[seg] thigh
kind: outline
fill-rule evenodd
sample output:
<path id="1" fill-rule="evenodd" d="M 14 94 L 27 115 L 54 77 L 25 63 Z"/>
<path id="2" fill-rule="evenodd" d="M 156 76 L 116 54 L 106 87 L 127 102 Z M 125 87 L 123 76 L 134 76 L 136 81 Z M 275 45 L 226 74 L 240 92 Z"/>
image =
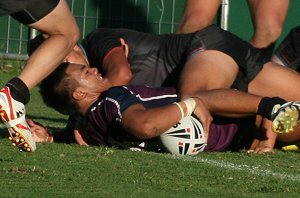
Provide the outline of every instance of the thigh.
<path id="1" fill-rule="evenodd" d="M 178 33 L 184 33 L 193 32 L 197 30 L 199 30 L 213 23 L 214 19 L 221 4 L 222 0 L 186 0 L 185 8 L 184 11 L 182 19 L 178 29 Z"/>
<path id="2" fill-rule="evenodd" d="M 28 0 L 26 5 L 20 10 L 17 12 L 11 13 L 11 16 L 15 19 L 19 21 L 21 23 L 26 25 L 34 23 L 38 21 L 47 15 L 53 10 L 56 8 L 59 3 L 59 0 L 42 0 L 44 1 L 36 0 Z"/>
<path id="3" fill-rule="evenodd" d="M 202 14 L 212 21 L 216 15 L 219 8 L 221 4 L 222 0 L 186 0 L 184 15 L 190 15 L 194 13 L 195 12 L 197 12 L 199 15 Z M 200 18 L 199 20 L 201 20 Z"/>
<path id="4" fill-rule="evenodd" d="M 76 21 L 71 12 L 66 1 L 67 0 L 60 0 L 58 5 L 56 6 L 54 10 L 40 20 L 32 24 L 30 24 L 30 26 L 44 33 L 49 35 L 58 34 L 62 34 L 68 36 L 72 36 L 76 33 L 79 32 Z"/>
<path id="5" fill-rule="evenodd" d="M 249 93 L 262 96 L 271 96 L 269 97 L 278 96 L 288 101 L 293 100 L 300 100 L 300 74 L 295 71 L 272 62 L 267 62 L 263 68 L 254 79 L 250 82 L 248 89 Z"/>
<path id="6" fill-rule="evenodd" d="M 194 95 L 198 93 L 203 90 L 215 89 L 220 88 L 229 88 L 232 84 L 236 77 L 239 68 L 235 61 L 229 56 L 221 52 L 213 50 L 209 50 L 197 53 L 187 61 L 184 67 L 180 76 L 179 83 L 179 92 L 182 97 L 186 97 Z"/>

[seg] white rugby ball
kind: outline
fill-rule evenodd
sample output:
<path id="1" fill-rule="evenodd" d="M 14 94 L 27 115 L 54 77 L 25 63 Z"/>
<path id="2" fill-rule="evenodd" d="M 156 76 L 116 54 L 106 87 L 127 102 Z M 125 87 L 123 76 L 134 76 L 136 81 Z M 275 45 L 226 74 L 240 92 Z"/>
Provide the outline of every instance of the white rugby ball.
<path id="1" fill-rule="evenodd" d="M 175 155 L 195 155 L 204 150 L 205 147 L 207 142 L 204 132 L 203 126 L 199 120 L 191 116 L 186 116 L 188 117 L 185 117 L 181 120 L 175 125 L 162 134 L 160 135 L 160 139 L 164 147 L 171 153 Z"/>

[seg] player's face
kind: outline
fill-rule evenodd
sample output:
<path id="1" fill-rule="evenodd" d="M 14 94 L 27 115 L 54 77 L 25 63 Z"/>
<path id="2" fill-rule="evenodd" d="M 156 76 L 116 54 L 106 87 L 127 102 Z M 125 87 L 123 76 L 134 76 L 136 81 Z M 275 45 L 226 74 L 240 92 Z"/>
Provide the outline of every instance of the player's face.
<path id="1" fill-rule="evenodd" d="M 87 65 L 77 64 L 71 63 L 66 70 L 66 74 L 73 78 L 79 83 L 79 87 L 85 92 L 90 93 L 95 93 L 102 92 L 106 90 L 111 87 L 111 85 L 107 79 L 102 78 L 101 74 L 99 73 L 97 68 L 92 68 L 85 66 Z"/>

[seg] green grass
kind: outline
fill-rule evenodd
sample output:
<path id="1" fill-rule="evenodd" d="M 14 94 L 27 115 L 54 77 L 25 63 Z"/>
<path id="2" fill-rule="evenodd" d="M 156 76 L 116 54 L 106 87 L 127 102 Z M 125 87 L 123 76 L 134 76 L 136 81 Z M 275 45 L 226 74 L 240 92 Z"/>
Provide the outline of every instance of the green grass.
<path id="1" fill-rule="evenodd" d="M 32 153 L 19 152 L 8 140 L 6 130 L 1 129 L 0 150 L 0 197 L 136 197 L 218 197 L 300 197 L 300 161 L 298 152 L 288 152 L 276 151 L 276 154 L 256 155 L 247 155 L 245 151 L 234 153 L 230 152 L 218 153 L 202 153 L 193 157 L 175 157 L 171 155 L 146 152 L 133 152 L 101 147 L 83 147 L 73 144 L 38 144 L 36 152 Z M 52 128 L 63 127 L 67 117 L 60 115 L 44 106 L 36 89 L 32 93 L 31 101 L 27 108 L 27 115 Z M 0 65 L 1 70 L 0 79 L 1 87 L 10 78 L 16 75 L 19 69 L 4 68 Z M 17 68 L 19 63 L 13 63 Z"/>

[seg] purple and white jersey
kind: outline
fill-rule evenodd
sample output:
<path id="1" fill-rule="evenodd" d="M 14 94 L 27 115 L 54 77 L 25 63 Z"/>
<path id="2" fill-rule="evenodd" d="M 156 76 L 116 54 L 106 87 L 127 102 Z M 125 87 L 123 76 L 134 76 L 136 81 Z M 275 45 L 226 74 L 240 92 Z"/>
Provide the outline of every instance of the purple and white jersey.
<path id="1" fill-rule="evenodd" d="M 128 107 L 134 104 L 141 104 L 146 108 L 165 106 L 166 105 L 178 101 L 178 97 L 174 88 L 152 88 L 144 86 L 120 86 L 118 87 L 114 87 L 102 94 L 98 101 L 93 104 L 87 114 L 86 134 L 84 136 L 85 141 L 89 144 L 94 145 L 106 145 L 129 149 L 130 148 L 136 148 L 154 151 L 160 151 L 162 148 L 158 140 L 155 138 L 148 141 L 140 140 L 129 133 L 123 130 L 121 126 L 122 114 Z M 223 151 L 230 143 L 238 128 L 238 126 L 234 124 L 222 125 L 216 125 L 212 124 L 206 150 L 211 151 Z"/>

